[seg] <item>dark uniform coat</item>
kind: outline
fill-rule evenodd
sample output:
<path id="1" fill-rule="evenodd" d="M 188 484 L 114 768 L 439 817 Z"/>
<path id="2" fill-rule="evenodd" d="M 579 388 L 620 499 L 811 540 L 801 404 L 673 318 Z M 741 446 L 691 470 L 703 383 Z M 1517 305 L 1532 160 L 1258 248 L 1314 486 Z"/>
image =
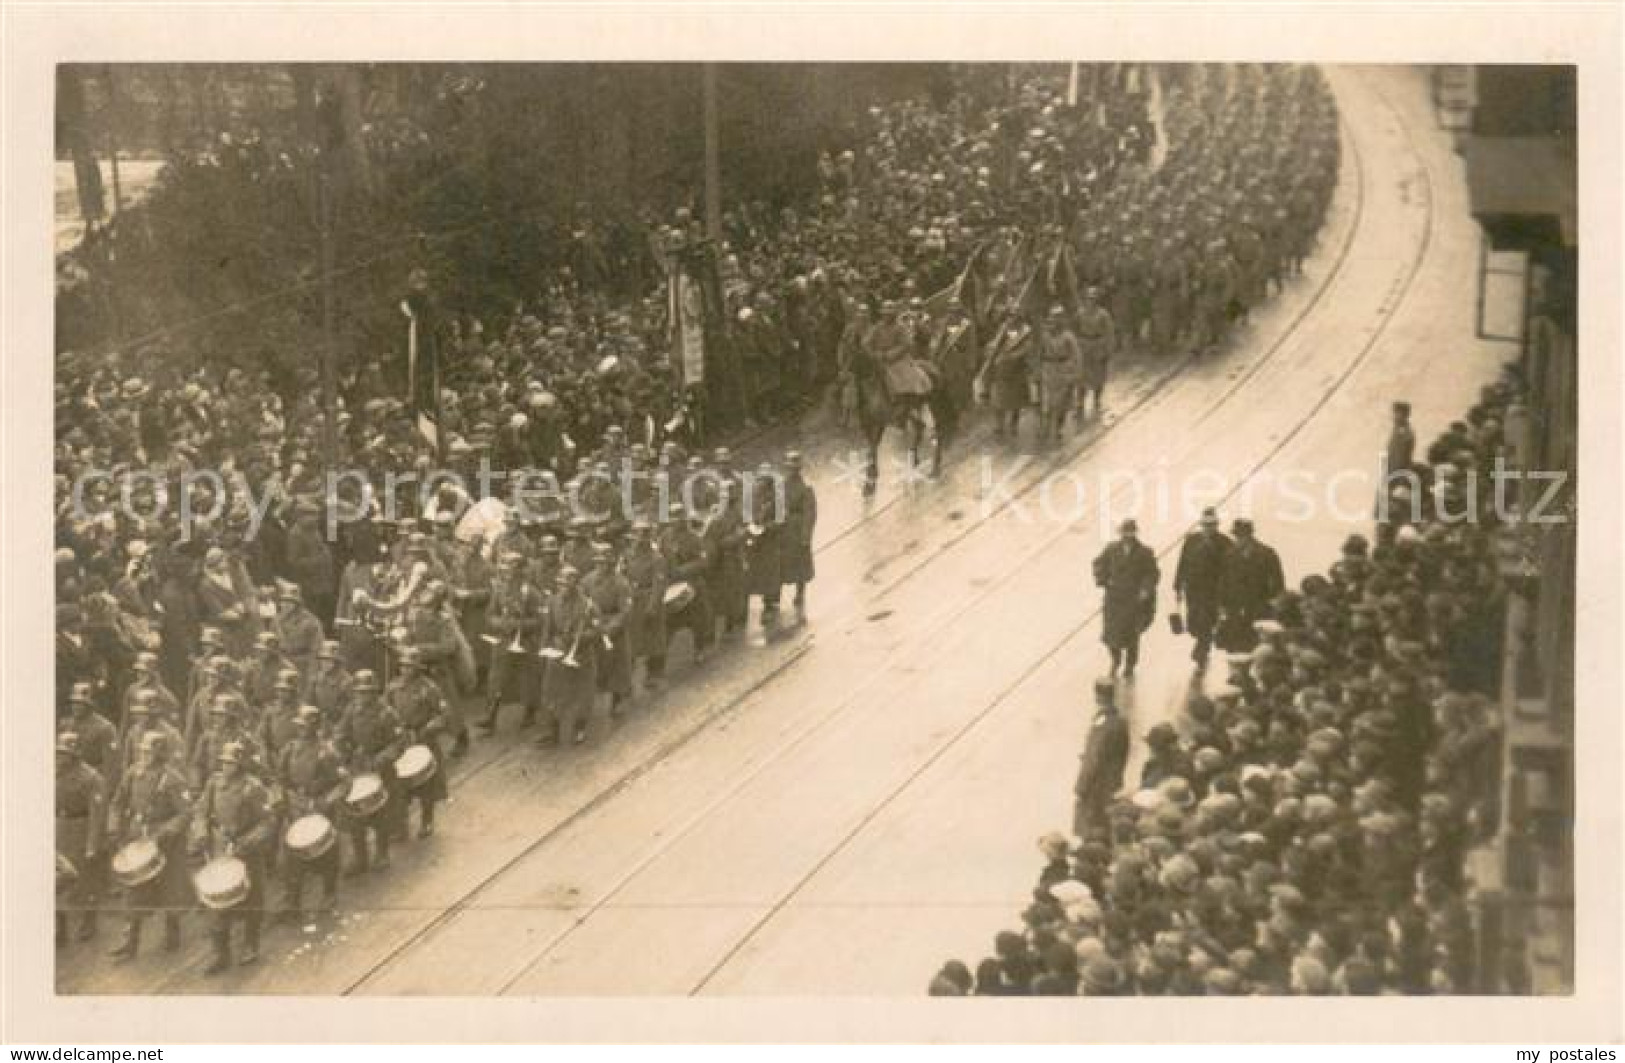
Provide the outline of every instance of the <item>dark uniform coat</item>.
<path id="1" fill-rule="evenodd" d="M 801 475 L 795 474 L 787 478 L 785 488 L 786 517 L 781 546 L 782 579 L 784 583 L 797 584 L 811 582 L 815 575 L 813 541 L 818 515 L 818 504 L 815 490 Z"/>

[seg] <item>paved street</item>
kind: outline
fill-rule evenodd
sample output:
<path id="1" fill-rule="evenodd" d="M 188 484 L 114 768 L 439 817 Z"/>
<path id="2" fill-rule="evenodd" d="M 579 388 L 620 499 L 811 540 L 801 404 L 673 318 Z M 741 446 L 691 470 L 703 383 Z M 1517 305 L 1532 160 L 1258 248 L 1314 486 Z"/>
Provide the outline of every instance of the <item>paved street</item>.
<path id="1" fill-rule="evenodd" d="M 981 958 L 996 931 L 1016 924 L 1039 868 L 1035 837 L 1071 823 L 1070 795 L 1094 678 L 1106 669 L 1089 566 L 1115 519 L 1134 513 L 1164 572 L 1160 614 L 1173 607 L 1169 582 L 1179 540 L 1196 514 L 1158 509 L 1131 485 L 1212 477 L 1227 518 L 1247 498 L 1263 539 L 1280 550 L 1291 583 L 1328 565 L 1345 535 L 1364 529 L 1390 401 L 1410 399 L 1420 440 L 1462 412 L 1513 347 L 1472 338 L 1478 231 L 1467 212 L 1460 161 L 1434 123 L 1422 70 L 1345 67 L 1329 71 L 1345 124 L 1344 168 L 1330 218 L 1306 270 L 1207 360 L 1148 360 L 1119 368 L 1108 393 L 1108 414 L 1050 453 L 992 439 L 986 418 L 976 416 L 938 483 L 911 479 L 895 448 L 886 454 L 879 496 L 866 504 L 850 474 L 858 438 L 821 411 L 755 442 L 761 450 L 800 446 L 820 495 L 818 574 L 805 623 L 767 634 L 755 628 L 694 676 L 679 649 L 667 689 L 642 699 L 618 729 L 599 721 L 585 750 L 538 752 L 512 715 L 459 766 L 438 834 L 404 846 L 390 873 L 347 885 L 338 925 L 273 932 L 261 964 L 205 980 L 202 921 L 189 922 L 186 963 L 153 948 L 129 966 L 111 966 L 97 944 L 59 953 L 58 988 L 65 993 L 656 994 L 918 995 L 944 957 Z M 1134 735 L 1177 715 L 1192 678 L 1188 640 L 1174 639 L 1158 617 L 1138 678 L 1121 693 Z M 1292 501 L 1287 471 L 1324 483 L 1346 469 L 1360 476 L 1335 496 L 1344 513 L 1293 523 L 1273 517 Z"/>

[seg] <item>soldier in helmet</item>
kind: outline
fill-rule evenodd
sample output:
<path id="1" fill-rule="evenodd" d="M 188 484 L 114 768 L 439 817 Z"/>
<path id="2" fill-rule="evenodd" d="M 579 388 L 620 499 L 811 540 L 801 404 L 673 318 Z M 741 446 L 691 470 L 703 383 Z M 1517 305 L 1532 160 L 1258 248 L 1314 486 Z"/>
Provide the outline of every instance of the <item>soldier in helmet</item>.
<path id="1" fill-rule="evenodd" d="M 171 757 L 178 757 L 183 745 L 182 737 L 176 729 L 154 712 L 155 695 L 150 691 L 143 691 L 137 695 L 129 708 L 129 719 L 121 742 L 120 771 L 128 771 L 139 758 L 142 738 L 149 733 L 161 734 L 168 743 L 167 749 L 175 751 Z"/>
<path id="2" fill-rule="evenodd" d="M 320 814 L 336 827 L 339 807 L 349 780 L 339 752 L 324 728 L 322 708 L 307 703 L 300 707 L 295 718 L 295 736 L 282 750 L 277 768 L 277 776 L 286 804 L 286 815 L 290 823 L 310 814 Z M 296 923 L 303 919 L 303 892 L 306 881 L 314 876 L 322 883 L 323 908 L 330 910 L 336 905 L 340 851 L 336 842 L 318 856 L 310 859 L 289 851 L 284 858 L 286 901 L 285 913 Z"/>
<path id="3" fill-rule="evenodd" d="M 138 739 L 136 760 L 118 783 L 109 811 L 108 834 L 115 847 L 148 838 L 157 845 L 163 863 L 158 875 L 126 890 L 126 924 L 123 938 L 110 954 L 120 960 L 132 959 L 138 954 L 143 923 L 149 915 L 163 912 L 165 928 L 165 949 L 172 952 L 180 946 L 180 913 L 191 905 L 186 862 L 187 828 L 192 813 L 191 796 L 186 779 L 171 763 L 169 738 L 159 732 L 147 732 Z"/>
<path id="4" fill-rule="evenodd" d="M 421 659 L 414 649 L 406 648 L 400 655 L 401 673 L 384 693 L 384 701 L 395 714 L 401 725 L 404 745 L 423 744 L 430 749 L 438 763 L 435 771 L 408 793 L 401 795 L 409 802 L 416 802 L 420 811 L 420 837 L 429 837 L 433 832 L 436 806 L 447 798 L 445 755 L 441 743 L 450 710 L 445 693 L 428 675 Z M 404 830 L 408 809 L 403 805 L 400 814 L 401 825 Z"/>
<path id="5" fill-rule="evenodd" d="M 116 782 L 121 766 L 119 761 L 117 728 L 94 708 L 92 684 L 83 681 L 72 684 L 68 698 L 70 712 L 60 729 L 76 734 L 77 754 L 86 765 L 100 773 L 110 786 Z"/>
<path id="6" fill-rule="evenodd" d="M 257 740 L 253 736 L 244 720 L 245 710 L 243 699 L 236 694 L 224 693 L 217 696 L 210 710 L 210 723 L 197 742 L 190 766 L 193 783 L 201 789 L 219 762 L 219 757 L 227 745 L 236 744 L 239 748 L 239 759 L 246 769 L 259 775 L 265 762 Z"/>
<path id="7" fill-rule="evenodd" d="M 260 746 L 265 755 L 267 766 L 278 763 L 282 747 L 294 737 L 296 716 L 302 702 L 300 688 L 301 684 L 299 672 L 286 668 L 276 678 L 274 688 L 274 700 L 262 710 L 259 721 L 258 734 Z"/>
<path id="8" fill-rule="evenodd" d="M 318 652 L 314 668 L 305 678 L 303 693 L 303 703 L 315 705 L 331 718 L 335 718 L 349 700 L 351 676 L 343 658 L 341 643 L 336 640 L 325 640 Z"/>
<path id="9" fill-rule="evenodd" d="M 500 706 L 511 691 L 525 706 L 525 726 L 533 722 L 540 702 L 540 678 L 536 655 L 538 633 L 542 625 L 545 602 L 543 594 L 527 578 L 522 553 L 510 550 L 499 555 L 497 571 L 492 583 L 486 615 L 486 625 L 490 633 L 490 663 L 488 672 L 486 714 L 476 724 L 483 733 L 495 731 Z"/>
<path id="10" fill-rule="evenodd" d="M 365 818 L 346 813 L 354 857 L 348 873 L 359 874 L 374 868 L 381 870 L 388 869 L 390 841 L 399 823 L 400 803 L 395 794 L 394 761 L 404 749 L 401 725 L 393 710 L 381 700 L 378 679 L 369 669 L 356 672 L 352 688 L 352 699 L 337 730 L 338 745 L 353 775 L 378 774 L 385 786 L 390 798 L 382 809 Z M 376 851 L 369 853 L 369 834 Z"/>
<path id="11" fill-rule="evenodd" d="M 212 957 L 204 973 L 221 973 L 232 961 L 231 939 L 234 926 L 243 927 L 243 947 L 237 962 L 246 965 L 257 962 L 264 912 L 265 880 L 269 867 L 267 856 L 276 830 L 270 791 L 248 769 L 249 752 L 238 742 L 228 743 L 219 751 L 216 768 L 200 796 L 194 816 L 209 858 L 233 857 L 243 862 L 247 871 L 248 894 L 242 903 L 217 911 L 211 935 Z"/>
<path id="12" fill-rule="evenodd" d="M 68 910 L 77 910 L 80 915 L 78 936 L 81 941 L 93 937 L 97 927 L 97 911 L 103 858 L 102 835 L 106 819 L 106 786 L 101 774 L 82 760 L 79 734 L 67 730 L 58 736 L 56 745 L 55 830 L 57 856 L 72 863 L 75 873 L 73 886 L 59 902 L 56 918 L 56 944 L 66 944 L 69 935 Z"/>
<path id="13" fill-rule="evenodd" d="M 611 717 L 619 718 L 623 711 L 622 705 L 631 693 L 631 655 L 627 627 L 632 608 L 632 586 L 618 568 L 612 547 L 607 543 L 595 543 L 593 550 L 593 569 L 581 578 L 580 590 L 593 604 L 598 640 L 598 680 L 600 691 L 609 693 Z"/>
<path id="14" fill-rule="evenodd" d="M 543 701 L 551 717 L 551 725 L 538 740 L 538 744 L 583 743 L 597 690 L 597 631 L 598 617 L 592 600 L 581 591 L 577 572 L 571 565 L 560 569 L 556 591 L 550 598 L 550 620 L 544 636 L 544 645 L 562 656 L 549 664 L 544 674 L 546 686 Z"/>

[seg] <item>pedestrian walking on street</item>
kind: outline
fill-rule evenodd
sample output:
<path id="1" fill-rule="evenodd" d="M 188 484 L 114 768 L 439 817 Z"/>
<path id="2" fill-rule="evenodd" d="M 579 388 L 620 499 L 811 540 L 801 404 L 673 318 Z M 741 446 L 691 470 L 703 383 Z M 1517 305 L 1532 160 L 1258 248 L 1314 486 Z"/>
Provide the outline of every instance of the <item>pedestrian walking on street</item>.
<path id="1" fill-rule="evenodd" d="M 1191 657 L 1199 669 L 1206 669 L 1220 612 L 1221 584 L 1232 550 L 1232 543 L 1219 529 L 1219 519 L 1215 510 L 1210 507 L 1203 510 L 1197 531 L 1188 535 L 1183 543 L 1174 578 L 1175 599 L 1184 606 L 1186 630 L 1195 641 Z"/>
<path id="2" fill-rule="evenodd" d="M 1122 788 L 1131 743 L 1127 725 L 1116 706 L 1116 685 L 1114 680 L 1104 677 L 1096 680 L 1094 688 L 1096 707 L 1083 754 L 1075 791 L 1074 834 L 1080 838 L 1088 838 L 1091 830 L 1102 823 L 1106 806 Z"/>
<path id="3" fill-rule="evenodd" d="M 1095 583 L 1103 592 L 1102 639 L 1111 654 L 1111 674 L 1132 678 L 1138 662 L 1140 638 L 1154 618 L 1156 593 L 1160 572 L 1155 556 L 1150 549 L 1137 540 L 1137 522 L 1129 518 L 1120 524 L 1118 540 L 1108 545 L 1095 560 L 1092 567 Z"/>
<path id="4" fill-rule="evenodd" d="M 1254 624 L 1271 616 L 1271 604 L 1285 589 L 1284 574 L 1280 557 L 1276 551 L 1256 538 L 1253 521 L 1239 516 L 1232 523 L 1233 549 L 1221 578 L 1220 595 L 1221 618 L 1214 639 L 1221 650 L 1231 653 L 1250 652 L 1258 642 Z"/>

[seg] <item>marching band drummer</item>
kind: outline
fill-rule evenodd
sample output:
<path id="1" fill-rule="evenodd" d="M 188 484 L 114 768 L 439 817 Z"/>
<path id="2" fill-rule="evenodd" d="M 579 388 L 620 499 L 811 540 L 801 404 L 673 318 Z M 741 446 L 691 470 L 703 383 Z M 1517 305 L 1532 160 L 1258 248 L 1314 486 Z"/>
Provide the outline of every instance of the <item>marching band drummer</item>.
<path id="1" fill-rule="evenodd" d="M 662 671 L 671 635 L 686 628 L 692 636 L 694 663 L 703 662 L 715 638 L 715 622 L 712 607 L 712 591 L 707 578 L 714 564 L 714 553 L 706 535 L 706 521 L 702 513 L 686 513 L 682 506 L 674 503 L 668 512 L 672 519 L 663 528 L 659 548 L 667 563 L 671 583 L 685 583 L 692 589 L 692 596 L 688 602 L 665 619 L 666 641 L 659 650 Z"/>
<path id="2" fill-rule="evenodd" d="M 325 816 L 334 826 L 339 821 L 336 812 L 349 780 L 338 751 L 324 730 L 322 709 L 311 703 L 300 707 L 295 717 L 296 734 L 282 751 L 276 772 L 290 823 L 313 813 Z M 340 852 L 336 842 L 318 857 L 308 858 L 293 852 L 286 852 L 284 862 L 285 904 L 284 919 L 297 924 L 303 921 L 303 890 L 307 879 L 314 875 L 322 883 L 323 909 L 330 912 L 336 905 Z"/>
<path id="3" fill-rule="evenodd" d="M 239 903 L 217 910 L 211 936 L 213 952 L 205 974 L 221 973 L 231 962 L 231 931 L 237 924 L 243 927 L 243 950 L 237 960 L 243 965 L 256 963 L 264 914 L 265 878 L 269 868 L 267 852 L 276 825 L 270 791 L 248 771 L 248 752 L 242 744 L 233 741 L 220 750 L 216 769 L 203 790 L 196 809 L 196 828 L 203 838 L 208 858 L 235 857 L 246 867 L 247 896 Z"/>
<path id="4" fill-rule="evenodd" d="M 384 693 L 383 700 L 396 715 L 404 732 L 403 743 L 427 745 L 438 764 L 430 776 L 412 789 L 401 794 L 406 799 L 399 812 L 401 827 L 405 827 L 410 803 L 415 802 L 420 810 L 419 838 L 430 837 L 434 828 L 435 806 L 448 797 L 444 750 L 440 746 L 451 710 L 443 690 L 426 672 L 423 659 L 413 647 L 406 647 L 398 655 L 401 672 Z"/>
<path id="5" fill-rule="evenodd" d="M 364 669 L 354 674 L 353 698 L 337 728 L 338 745 L 353 774 L 378 774 L 384 782 L 389 799 L 383 808 L 365 818 L 346 814 L 354 855 L 348 874 L 366 873 L 371 867 L 382 871 L 389 867 L 389 849 L 399 810 L 395 795 L 393 762 L 401 751 L 401 725 L 393 710 L 380 699 L 377 676 L 371 671 Z M 369 855 L 368 838 L 370 832 L 376 853 Z"/>
<path id="6" fill-rule="evenodd" d="M 170 745 L 163 735 L 155 732 L 140 736 L 138 760 L 120 781 L 110 806 L 107 835 L 121 846 L 144 839 L 154 842 L 163 865 L 154 877 L 126 889 L 126 924 L 123 938 L 109 953 L 119 960 L 131 960 L 138 954 L 143 923 L 148 916 L 160 911 L 164 914 L 166 952 L 179 949 L 181 912 L 192 905 L 186 872 L 186 829 L 191 816 L 191 797 L 185 777 L 171 763 Z"/>

